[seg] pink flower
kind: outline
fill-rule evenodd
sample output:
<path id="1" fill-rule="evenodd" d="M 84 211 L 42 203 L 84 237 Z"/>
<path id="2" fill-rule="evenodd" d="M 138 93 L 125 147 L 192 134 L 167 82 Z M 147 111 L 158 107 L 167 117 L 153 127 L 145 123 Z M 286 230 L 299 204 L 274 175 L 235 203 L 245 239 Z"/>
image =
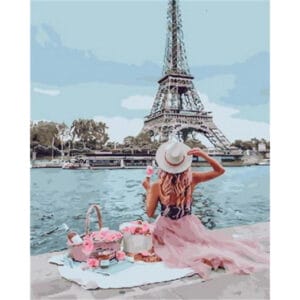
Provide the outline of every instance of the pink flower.
<path id="1" fill-rule="evenodd" d="M 122 235 L 121 235 L 117 233 L 114 235 L 114 241 L 116 241 L 122 238 Z"/>
<path id="2" fill-rule="evenodd" d="M 123 237 L 122 233 L 118 232 L 116 234 L 117 239 L 121 239 Z"/>
<path id="3" fill-rule="evenodd" d="M 84 239 L 83 244 L 83 252 L 85 252 L 87 254 L 91 253 L 94 247 L 94 245 L 93 241 L 91 237 L 87 237 L 87 235 Z"/>
<path id="4" fill-rule="evenodd" d="M 106 235 L 105 240 L 106 242 L 110 242 L 114 241 L 114 235 L 112 234 L 110 235 Z"/>
<path id="5" fill-rule="evenodd" d="M 87 261 L 87 265 L 91 268 L 98 267 L 99 265 L 99 260 L 94 258 L 89 258 Z"/>
<path id="6" fill-rule="evenodd" d="M 146 173 L 147 177 L 151 177 L 154 173 L 154 170 L 152 166 L 147 166 Z"/>
<path id="7" fill-rule="evenodd" d="M 109 228 L 104 228 L 100 230 L 102 231 L 94 232 L 91 234 L 91 238 L 102 241 L 110 242 L 115 241 L 122 238 L 123 234 L 118 231 L 112 230 L 107 229 Z"/>
<path id="8" fill-rule="evenodd" d="M 138 227 L 133 226 L 129 228 L 129 230 L 131 234 L 135 234 L 136 228 Z"/>
<path id="9" fill-rule="evenodd" d="M 105 236 L 109 234 L 110 234 L 111 230 L 110 230 L 107 228 L 102 228 L 100 232 L 101 235 Z"/>
<path id="10" fill-rule="evenodd" d="M 104 232 L 100 232 L 99 235 L 99 240 L 105 240 L 107 236 L 107 235 L 106 231 L 104 234 Z"/>
<path id="11" fill-rule="evenodd" d="M 142 227 L 142 233 L 144 233 L 144 234 L 148 233 L 150 229 L 149 230 L 149 225 L 147 224 L 143 224 Z"/>
<path id="12" fill-rule="evenodd" d="M 130 233 L 130 227 L 127 226 L 122 229 L 122 230 L 125 234 L 125 232 Z"/>
<path id="13" fill-rule="evenodd" d="M 122 233 L 137 234 L 145 234 L 143 235 L 151 234 L 151 233 L 153 230 L 154 226 L 153 224 L 149 224 L 148 222 L 140 220 L 136 220 L 138 221 L 132 221 L 129 226 L 126 226 L 121 229 Z M 122 237 L 121 235 L 120 239 Z"/>
<path id="14" fill-rule="evenodd" d="M 92 239 L 99 239 L 100 237 L 100 232 L 99 231 L 97 232 L 92 232 L 90 236 Z"/>
<path id="15" fill-rule="evenodd" d="M 121 251 L 117 251 L 116 256 L 116 257 L 118 261 L 123 260 L 124 260 L 126 255 L 125 256 L 125 252 Z"/>

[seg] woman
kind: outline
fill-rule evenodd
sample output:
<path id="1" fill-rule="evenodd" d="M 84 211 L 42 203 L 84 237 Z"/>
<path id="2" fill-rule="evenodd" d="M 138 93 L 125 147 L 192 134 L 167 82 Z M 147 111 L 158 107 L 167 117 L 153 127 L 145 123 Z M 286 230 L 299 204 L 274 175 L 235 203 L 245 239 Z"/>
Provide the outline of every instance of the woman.
<path id="1" fill-rule="evenodd" d="M 252 241 L 247 241 L 235 240 L 230 236 L 226 236 L 217 232 L 206 229 L 198 218 L 191 213 L 192 207 L 192 194 L 194 189 L 197 184 L 213 179 L 221 175 L 225 172 L 224 168 L 216 161 L 199 148 L 191 149 L 183 143 L 168 142 L 161 145 L 157 151 L 156 156 L 156 160 L 160 169 L 159 174 L 159 180 L 151 184 L 149 177 L 143 181 L 143 185 L 147 192 L 146 205 L 147 215 L 152 218 L 159 202 L 161 209 L 161 215 L 156 219 L 153 235 L 154 252 L 170 267 L 189 267 L 195 270 L 203 279 L 207 279 L 212 268 L 215 269 L 221 267 L 233 273 L 246 274 L 266 268 L 268 265 L 268 255 L 259 248 L 259 245 Z M 212 166 L 213 170 L 206 172 L 191 172 L 192 156 L 198 156 L 203 158 Z"/>

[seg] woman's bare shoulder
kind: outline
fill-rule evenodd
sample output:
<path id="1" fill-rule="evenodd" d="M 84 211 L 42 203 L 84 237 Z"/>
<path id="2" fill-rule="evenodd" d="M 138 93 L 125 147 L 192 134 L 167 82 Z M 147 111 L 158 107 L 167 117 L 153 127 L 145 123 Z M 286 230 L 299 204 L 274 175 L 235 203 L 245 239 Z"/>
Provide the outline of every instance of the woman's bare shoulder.
<path id="1" fill-rule="evenodd" d="M 156 181 L 151 184 L 151 188 L 154 190 L 159 190 L 159 183 L 160 183 L 158 180 Z"/>
<path id="2" fill-rule="evenodd" d="M 193 190 L 197 184 L 201 183 L 201 180 L 200 183 L 198 179 L 200 174 L 201 177 L 201 173 L 199 172 L 194 172 L 192 173 L 192 177 L 191 186 Z"/>
<path id="3" fill-rule="evenodd" d="M 196 177 L 200 175 L 198 174 L 202 174 L 199 172 L 192 172 L 192 180 L 195 180 Z"/>

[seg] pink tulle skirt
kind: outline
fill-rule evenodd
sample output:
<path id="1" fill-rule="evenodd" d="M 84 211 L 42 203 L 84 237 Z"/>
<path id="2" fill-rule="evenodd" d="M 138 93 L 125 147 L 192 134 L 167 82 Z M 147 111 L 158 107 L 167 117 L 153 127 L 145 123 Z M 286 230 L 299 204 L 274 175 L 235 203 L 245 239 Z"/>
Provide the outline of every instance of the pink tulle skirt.
<path id="1" fill-rule="evenodd" d="M 173 220 L 167 217 L 160 217 L 156 220 L 153 237 L 154 252 L 164 261 L 167 266 L 181 268 L 190 267 L 204 279 L 208 279 L 211 269 L 216 269 L 220 267 L 231 273 L 244 274 L 248 274 L 268 268 L 269 260 L 269 256 L 256 241 L 235 239 L 230 235 L 216 231 L 207 229 L 195 215 L 187 215 L 177 220 Z"/>

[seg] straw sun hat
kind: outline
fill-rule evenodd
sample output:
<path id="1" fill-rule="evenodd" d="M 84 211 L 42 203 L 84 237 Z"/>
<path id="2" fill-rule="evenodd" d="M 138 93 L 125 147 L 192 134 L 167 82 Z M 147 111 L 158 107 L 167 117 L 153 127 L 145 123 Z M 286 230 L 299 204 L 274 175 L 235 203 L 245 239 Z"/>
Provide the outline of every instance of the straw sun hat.
<path id="1" fill-rule="evenodd" d="M 160 169 L 169 173 L 174 174 L 180 173 L 188 169 L 191 165 L 193 159 L 192 155 L 187 155 L 187 153 L 191 148 L 183 143 L 179 142 L 166 142 L 159 147 L 156 153 L 156 161 Z"/>

